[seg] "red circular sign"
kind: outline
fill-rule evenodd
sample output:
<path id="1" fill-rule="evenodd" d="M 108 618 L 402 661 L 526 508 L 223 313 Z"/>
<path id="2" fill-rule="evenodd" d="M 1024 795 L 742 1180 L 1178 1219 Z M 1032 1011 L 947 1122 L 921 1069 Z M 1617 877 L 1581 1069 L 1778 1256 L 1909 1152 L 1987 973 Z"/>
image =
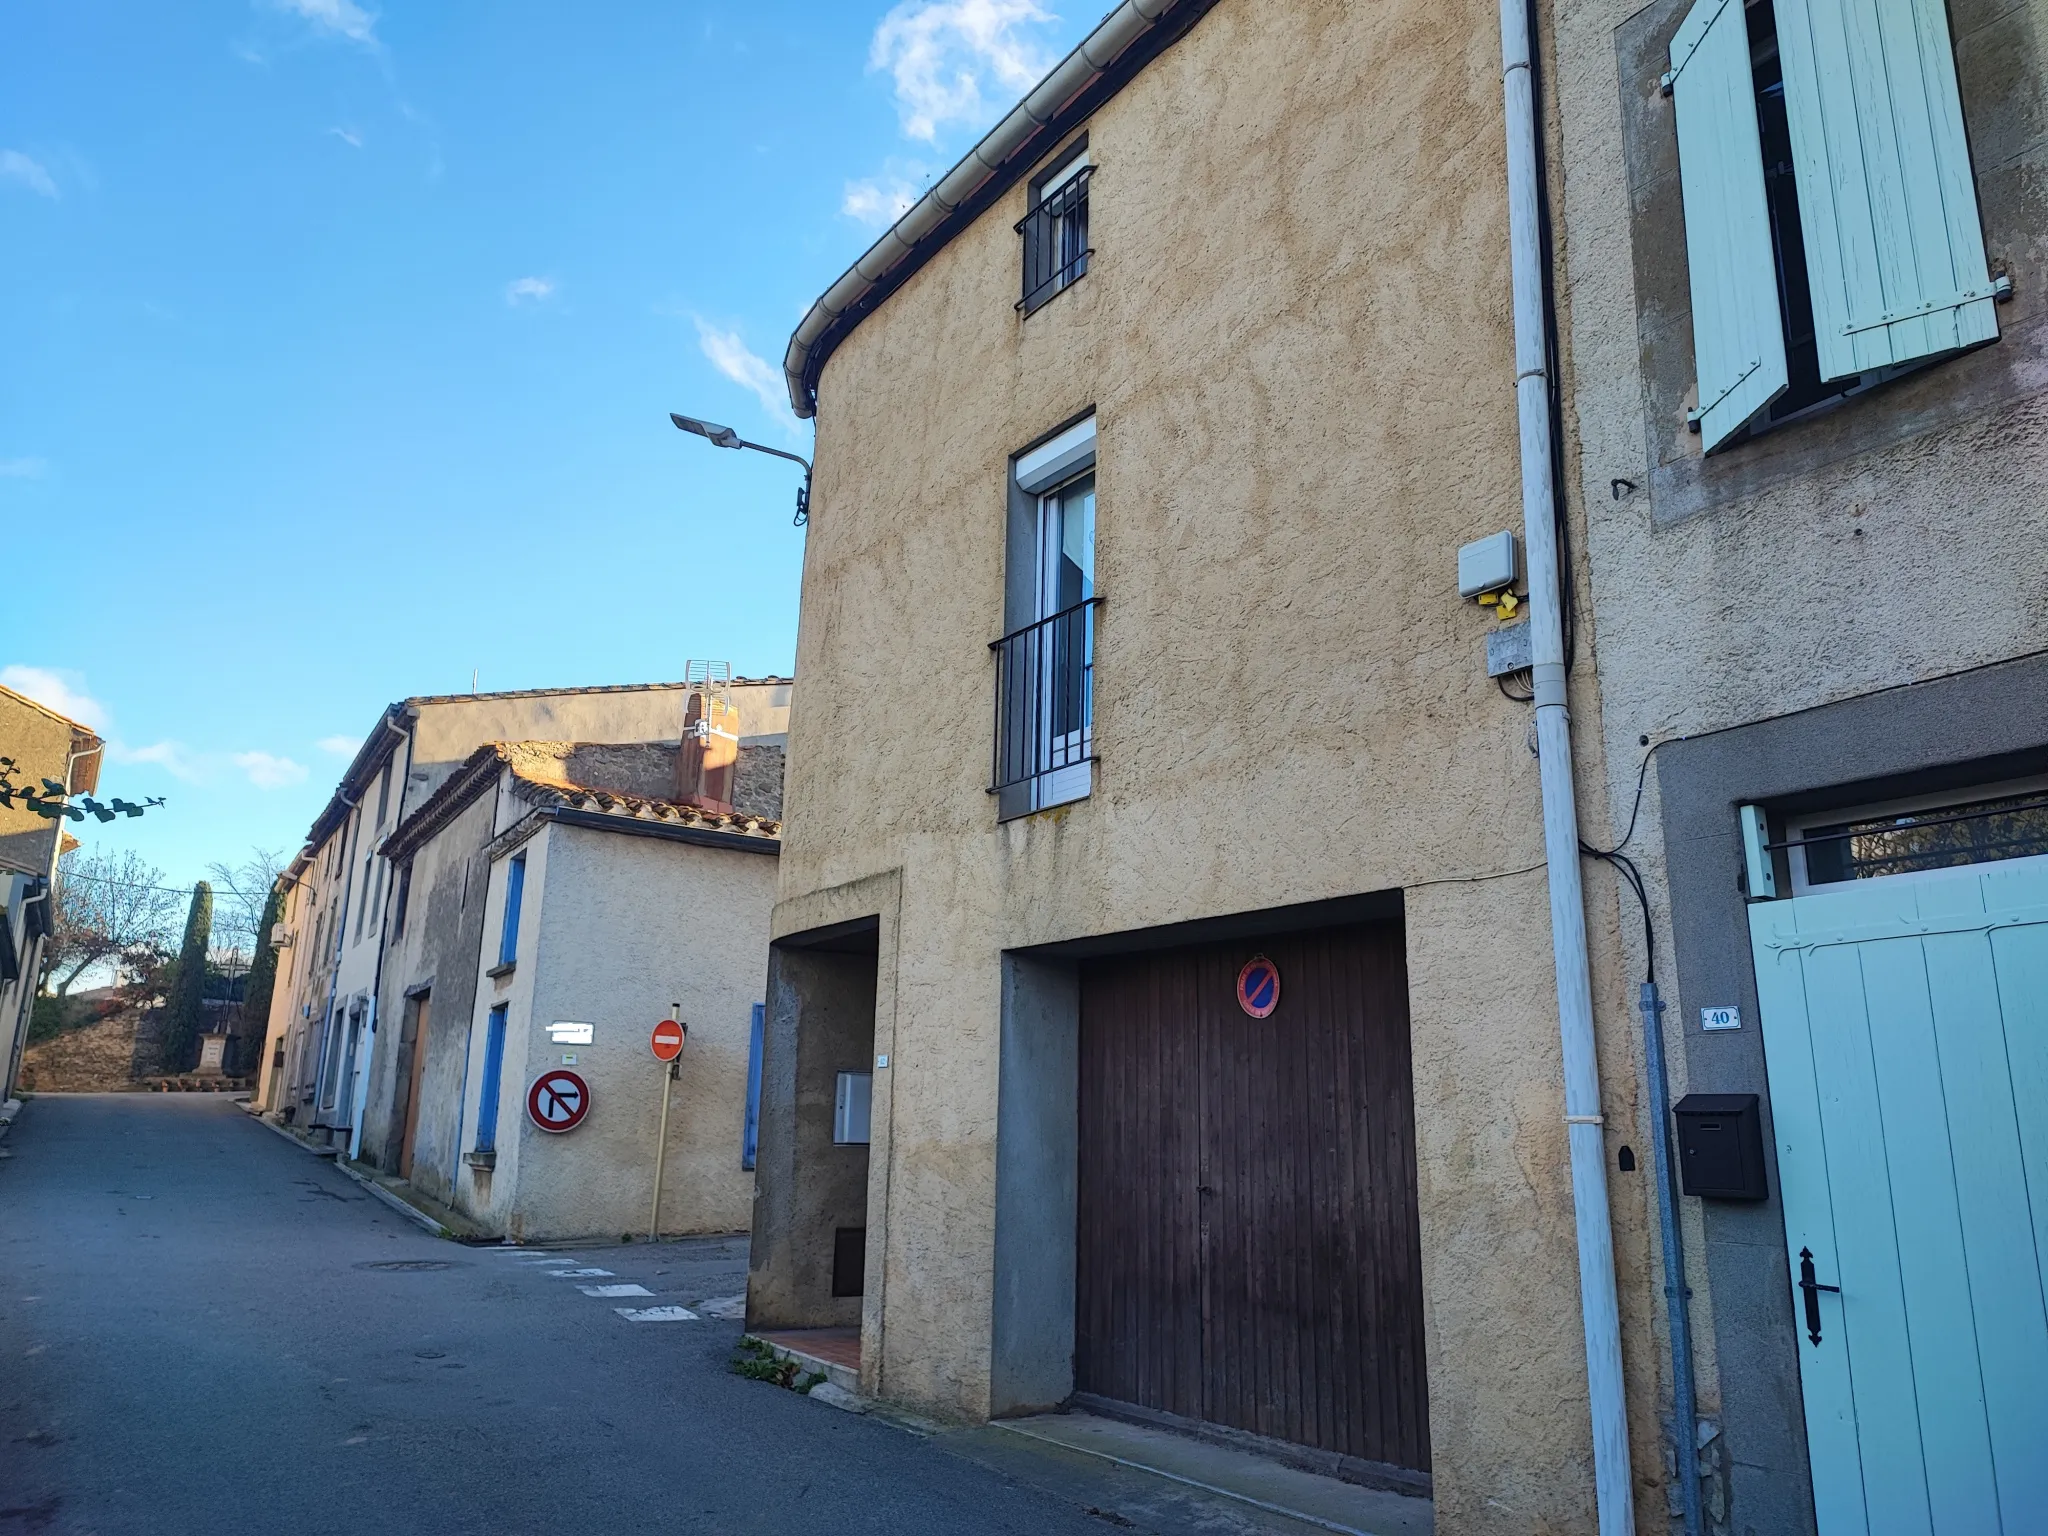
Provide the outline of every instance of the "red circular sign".
<path id="1" fill-rule="evenodd" d="M 544 1073 L 534 1081 L 527 1094 L 527 1106 L 530 1118 L 542 1130 L 555 1133 L 567 1132 L 580 1124 L 588 1113 L 591 1095 L 587 1083 L 573 1071 L 554 1069 Z"/>
<path id="2" fill-rule="evenodd" d="M 655 1026 L 652 1036 L 651 1047 L 656 1058 L 664 1062 L 673 1060 L 681 1054 L 685 1043 L 686 1026 L 674 1020 L 663 1020 Z"/>
<path id="3" fill-rule="evenodd" d="M 1262 1019 L 1272 1015 L 1280 998 L 1280 975 L 1276 964 L 1263 955 L 1256 955 L 1239 971 L 1236 987 L 1237 1000 L 1242 1010 L 1251 1017 Z"/>

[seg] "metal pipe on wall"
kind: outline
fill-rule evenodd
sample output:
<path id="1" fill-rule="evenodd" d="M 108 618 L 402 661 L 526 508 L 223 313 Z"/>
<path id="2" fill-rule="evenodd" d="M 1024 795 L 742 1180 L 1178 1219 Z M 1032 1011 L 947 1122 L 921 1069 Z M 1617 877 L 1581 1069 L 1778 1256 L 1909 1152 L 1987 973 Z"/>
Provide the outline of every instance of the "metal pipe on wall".
<path id="1" fill-rule="evenodd" d="M 1527 0 L 1500 0 L 1516 380 L 1534 701 L 1577 1244 L 1600 1536 L 1634 1536 L 1633 1496 L 1595 1036 L 1593 1020 L 1569 725 L 1553 468 L 1548 360 L 1531 26 Z"/>

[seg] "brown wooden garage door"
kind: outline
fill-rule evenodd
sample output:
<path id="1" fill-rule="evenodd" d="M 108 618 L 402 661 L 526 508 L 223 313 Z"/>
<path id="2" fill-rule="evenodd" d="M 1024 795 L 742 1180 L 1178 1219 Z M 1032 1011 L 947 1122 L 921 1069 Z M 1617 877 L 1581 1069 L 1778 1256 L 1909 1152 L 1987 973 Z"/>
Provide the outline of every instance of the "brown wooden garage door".
<path id="1" fill-rule="evenodd" d="M 1081 976 L 1076 1379 L 1078 1391 L 1423 1473 L 1429 1466 L 1411 1072 L 1402 934 L 1397 925 L 1371 925 L 1089 962 Z M 1239 968 L 1261 952 L 1279 966 L 1280 1002 L 1267 1019 L 1248 1017 L 1235 997 Z"/>

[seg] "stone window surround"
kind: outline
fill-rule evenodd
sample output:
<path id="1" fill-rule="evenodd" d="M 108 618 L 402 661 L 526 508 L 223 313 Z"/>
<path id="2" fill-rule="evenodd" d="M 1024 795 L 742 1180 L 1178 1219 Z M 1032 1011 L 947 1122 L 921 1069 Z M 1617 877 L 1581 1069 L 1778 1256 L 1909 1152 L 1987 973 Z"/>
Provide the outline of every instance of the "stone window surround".
<path id="1" fill-rule="evenodd" d="M 1656 0 L 1615 29 L 1622 143 L 1627 182 L 1651 520 L 1661 527 L 1749 498 L 1831 464 L 1888 447 L 2048 391 L 2048 245 L 2037 228 L 2038 181 L 2048 172 L 2048 109 L 2041 87 L 2045 59 L 2025 0 L 1950 0 L 1951 27 L 1990 268 L 2012 275 L 2015 297 L 1997 307 L 2000 340 L 1863 391 L 1837 406 L 1705 456 L 1685 420 L 1697 394 L 1673 104 L 1659 90 L 1672 37 L 1694 0 Z"/>

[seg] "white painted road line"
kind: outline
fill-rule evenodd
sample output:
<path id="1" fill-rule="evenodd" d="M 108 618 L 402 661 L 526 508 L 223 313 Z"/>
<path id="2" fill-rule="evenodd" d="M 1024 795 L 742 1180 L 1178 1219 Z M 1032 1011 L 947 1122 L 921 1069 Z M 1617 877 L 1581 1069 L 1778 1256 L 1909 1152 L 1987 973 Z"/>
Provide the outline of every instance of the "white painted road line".
<path id="1" fill-rule="evenodd" d="M 698 1303 L 698 1309 L 703 1316 L 725 1320 L 744 1320 L 746 1297 L 743 1292 L 735 1295 L 705 1299 Z"/>
<path id="2" fill-rule="evenodd" d="M 621 1307 L 614 1309 L 620 1316 L 630 1321 L 642 1323 L 692 1321 L 700 1320 L 697 1314 L 682 1306 L 671 1305 L 639 1309 Z"/>
<path id="3" fill-rule="evenodd" d="M 652 1296 L 653 1292 L 641 1285 L 630 1283 L 618 1284 L 580 1285 L 576 1288 L 587 1296 L 602 1298 Z"/>
<path id="4" fill-rule="evenodd" d="M 607 1278 L 612 1276 L 614 1272 L 601 1268 L 580 1268 L 556 1269 L 548 1271 L 553 1277 L 577 1279 L 588 1278 Z"/>

